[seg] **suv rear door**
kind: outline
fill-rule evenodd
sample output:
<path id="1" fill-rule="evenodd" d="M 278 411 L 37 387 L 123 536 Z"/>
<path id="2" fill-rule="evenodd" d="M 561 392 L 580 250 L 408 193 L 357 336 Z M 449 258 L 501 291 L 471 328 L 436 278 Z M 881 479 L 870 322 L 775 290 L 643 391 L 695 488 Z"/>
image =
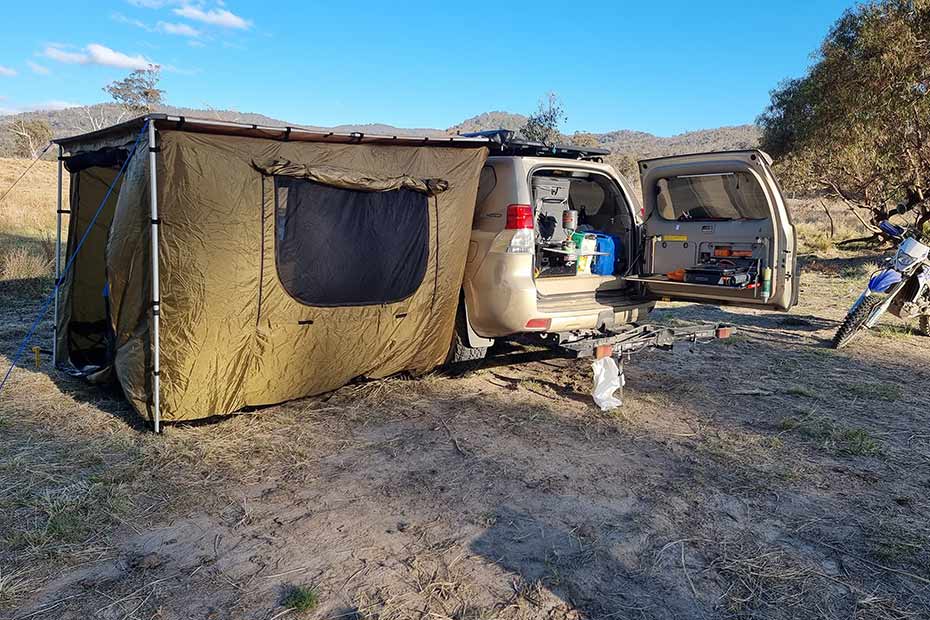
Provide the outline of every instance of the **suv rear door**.
<path id="1" fill-rule="evenodd" d="M 799 283 L 797 268 L 795 231 L 778 184 L 771 172 L 771 159 L 762 151 L 751 150 L 685 155 L 639 161 L 645 217 L 643 262 L 640 275 L 627 279 L 641 282 L 649 296 L 665 300 L 692 301 L 787 310 L 797 302 Z M 694 269 L 706 269 L 705 278 L 716 278 L 716 270 L 726 269 L 737 274 L 729 285 L 694 283 L 703 276 Z M 691 269 L 682 280 L 684 269 Z M 737 282 L 748 277 L 748 282 Z"/>

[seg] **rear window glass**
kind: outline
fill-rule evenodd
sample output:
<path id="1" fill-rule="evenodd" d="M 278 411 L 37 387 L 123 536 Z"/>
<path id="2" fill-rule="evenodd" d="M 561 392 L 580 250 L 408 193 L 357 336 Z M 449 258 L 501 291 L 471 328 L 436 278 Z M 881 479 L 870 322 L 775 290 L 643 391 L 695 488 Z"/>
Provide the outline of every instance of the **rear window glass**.
<path id="1" fill-rule="evenodd" d="M 311 306 L 347 306 L 392 303 L 410 296 L 418 289 L 424 277 L 428 260 L 429 228 L 428 200 L 426 195 L 409 189 L 374 192 L 343 189 L 291 177 L 275 177 L 276 200 L 275 229 L 276 240 L 275 253 L 278 277 L 287 292 L 298 301 Z"/>
<path id="2" fill-rule="evenodd" d="M 679 176 L 660 179 L 657 184 L 657 204 L 659 213 L 664 219 L 680 221 L 691 220 L 719 220 L 764 219 L 769 218 L 769 207 L 763 188 L 752 174 L 745 172 Z"/>
<path id="3" fill-rule="evenodd" d="M 493 167 L 489 166 L 484 166 L 481 171 L 479 179 L 479 183 L 476 200 L 476 204 L 480 206 L 485 201 L 495 188 L 497 183 L 496 173 Z"/>

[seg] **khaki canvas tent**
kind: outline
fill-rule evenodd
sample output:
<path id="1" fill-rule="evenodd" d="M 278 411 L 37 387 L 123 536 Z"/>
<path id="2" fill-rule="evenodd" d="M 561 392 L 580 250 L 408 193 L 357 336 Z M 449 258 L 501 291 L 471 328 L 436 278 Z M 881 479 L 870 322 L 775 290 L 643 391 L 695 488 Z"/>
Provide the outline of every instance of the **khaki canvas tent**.
<path id="1" fill-rule="evenodd" d="M 133 408 L 154 423 L 202 418 L 329 391 L 357 377 L 381 377 L 403 371 L 425 372 L 443 362 L 450 342 L 468 247 L 479 174 L 487 155 L 486 140 L 455 137 L 427 138 L 341 134 L 152 115 L 89 134 L 58 140 L 61 165 L 70 173 L 70 210 L 59 209 L 59 233 L 62 215 L 70 216 L 66 250 L 56 270 L 73 256 L 72 268 L 63 274 L 56 304 L 54 360 L 95 380 L 117 379 Z M 73 252 L 84 235 L 86 239 L 78 254 Z"/>

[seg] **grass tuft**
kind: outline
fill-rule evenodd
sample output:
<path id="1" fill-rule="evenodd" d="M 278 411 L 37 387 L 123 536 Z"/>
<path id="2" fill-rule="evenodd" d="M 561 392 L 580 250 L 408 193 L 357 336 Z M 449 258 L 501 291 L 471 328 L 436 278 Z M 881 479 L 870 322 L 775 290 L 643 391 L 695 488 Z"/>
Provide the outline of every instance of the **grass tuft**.
<path id="1" fill-rule="evenodd" d="M 824 449 L 839 455 L 862 456 L 881 456 L 885 453 L 880 442 L 869 434 L 866 430 L 859 428 L 846 428 L 838 426 L 834 421 L 826 417 L 809 414 L 803 417 L 787 416 L 778 423 L 783 432 L 795 432 L 808 439 L 816 442 Z"/>
<path id="2" fill-rule="evenodd" d="M 814 252 L 825 253 L 834 249 L 834 241 L 824 231 L 822 226 L 805 223 L 796 223 L 796 228 L 802 251 L 809 253 Z"/>
<path id="3" fill-rule="evenodd" d="M 900 340 L 908 338 L 918 332 L 909 325 L 877 325 L 872 331 L 873 334 L 879 338 L 895 340 Z"/>
<path id="4" fill-rule="evenodd" d="M 0 565 L 0 609 L 7 605 L 15 602 L 33 589 L 30 586 L 31 580 L 25 576 L 25 571 L 5 569 Z"/>
<path id="5" fill-rule="evenodd" d="M 24 245 L 20 245 L 0 254 L 0 280 L 29 280 L 49 277 L 52 272 L 53 262 L 43 253 L 37 252 L 35 247 Z"/>
<path id="6" fill-rule="evenodd" d="M 794 385 L 787 388 L 786 391 L 787 394 L 793 396 L 797 396 L 809 398 L 816 398 L 817 394 L 811 389 L 807 386 L 801 385 Z"/>
<path id="7" fill-rule="evenodd" d="M 302 613 L 310 611 L 317 607 L 319 603 L 319 594 L 314 586 L 304 585 L 293 585 L 286 591 L 282 604 L 287 608 Z"/>
<path id="8" fill-rule="evenodd" d="M 869 435 L 867 431 L 859 428 L 845 429 L 840 432 L 837 438 L 837 450 L 841 453 L 858 456 L 879 456 L 884 453 L 878 441 Z"/>
<path id="9" fill-rule="evenodd" d="M 861 398 L 885 400 L 893 402 L 899 400 L 903 395 L 903 389 L 898 385 L 890 383 L 869 383 L 851 383 L 843 386 L 844 390 L 850 394 Z"/>

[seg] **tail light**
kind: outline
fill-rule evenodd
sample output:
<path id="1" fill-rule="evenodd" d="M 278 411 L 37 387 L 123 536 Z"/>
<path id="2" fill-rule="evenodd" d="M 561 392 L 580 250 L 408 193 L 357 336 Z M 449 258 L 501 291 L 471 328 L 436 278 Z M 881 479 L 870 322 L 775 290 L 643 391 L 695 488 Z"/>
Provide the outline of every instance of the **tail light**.
<path id="1" fill-rule="evenodd" d="M 530 205 L 512 204 L 507 207 L 507 212 L 506 229 L 511 230 L 534 229 L 533 210 Z"/>
<path id="2" fill-rule="evenodd" d="M 547 331 L 551 326 L 551 319 L 545 318 L 535 318 L 527 321 L 526 325 L 526 329 L 538 330 Z"/>
<path id="3" fill-rule="evenodd" d="M 512 204 L 507 207 L 506 223 L 505 230 L 498 235 L 492 245 L 492 251 L 516 254 L 532 254 L 535 249 L 534 220 L 533 210 L 530 205 Z"/>

